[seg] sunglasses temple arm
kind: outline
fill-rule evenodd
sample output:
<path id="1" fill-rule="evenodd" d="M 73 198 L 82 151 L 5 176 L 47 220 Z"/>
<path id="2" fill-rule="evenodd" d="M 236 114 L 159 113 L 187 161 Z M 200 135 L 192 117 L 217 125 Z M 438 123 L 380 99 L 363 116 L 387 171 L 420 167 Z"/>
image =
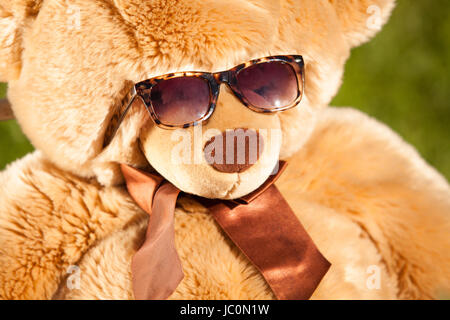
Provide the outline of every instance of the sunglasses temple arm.
<path id="1" fill-rule="evenodd" d="M 110 126 L 112 125 L 112 127 L 110 127 L 106 130 L 103 148 L 106 148 L 111 142 L 117 133 L 119 128 L 121 124 L 125 118 L 130 108 L 131 108 L 135 101 L 138 96 L 135 89 L 134 87 L 133 89 L 128 95 L 128 102 L 126 101 L 125 100 L 121 107 L 118 111 L 117 113 L 120 113 L 120 117 L 114 125 L 113 121 L 110 122 Z"/>
<path id="2" fill-rule="evenodd" d="M 5 99 L 0 99 L 0 121 L 12 120 L 14 117 L 9 101 Z"/>

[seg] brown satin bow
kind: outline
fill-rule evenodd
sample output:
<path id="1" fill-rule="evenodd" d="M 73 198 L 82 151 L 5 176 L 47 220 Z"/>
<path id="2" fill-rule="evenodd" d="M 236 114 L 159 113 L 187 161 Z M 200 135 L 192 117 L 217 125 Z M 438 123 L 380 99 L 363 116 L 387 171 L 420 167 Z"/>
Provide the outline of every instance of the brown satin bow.
<path id="1" fill-rule="evenodd" d="M 286 163 L 280 161 L 280 168 L 277 174 L 272 176 L 259 188 L 250 194 L 235 201 L 199 199 L 202 204 L 206 206 L 217 222 L 225 232 L 262 274 L 278 299 L 308 299 L 312 294 L 330 267 L 330 263 L 320 253 L 310 237 L 276 187 L 274 183 L 285 168 Z M 182 266 L 174 245 L 174 212 L 176 200 L 181 191 L 160 176 L 145 172 L 123 164 L 121 168 L 130 194 L 139 206 L 150 215 L 145 241 L 133 257 L 132 264 L 133 288 L 136 300 L 167 299 L 175 290 L 183 278 Z"/>

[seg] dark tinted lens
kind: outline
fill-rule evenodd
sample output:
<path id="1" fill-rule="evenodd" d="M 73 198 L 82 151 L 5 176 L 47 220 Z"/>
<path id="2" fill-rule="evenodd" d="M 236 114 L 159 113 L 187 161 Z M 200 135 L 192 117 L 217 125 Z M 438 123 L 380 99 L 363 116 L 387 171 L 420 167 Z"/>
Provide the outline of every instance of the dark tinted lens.
<path id="1" fill-rule="evenodd" d="M 239 72 L 237 76 L 237 84 L 242 93 L 249 103 L 256 107 L 269 110 L 289 106 L 297 99 L 299 90 L 296 75 L 291 65 L 278 61 L 274 61 L 257 64 L 244 69 Z"/>
<path id="2" fill-rule="evenodd" d="M 180 126 L 197 121 L 203 117 L 208 113 L 210 101 L 210 90 L 207 81 L 201 78 L 189 77 L 181 77 L 162 81 L 153 87 L 151 91 L 151 100 L 154 112 L 162 124 Z"/>

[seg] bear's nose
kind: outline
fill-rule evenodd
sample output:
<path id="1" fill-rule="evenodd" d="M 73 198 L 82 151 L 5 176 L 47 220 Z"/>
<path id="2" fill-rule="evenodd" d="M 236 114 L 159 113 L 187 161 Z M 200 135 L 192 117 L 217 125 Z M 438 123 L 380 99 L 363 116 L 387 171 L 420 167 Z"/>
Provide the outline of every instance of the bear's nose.
<path id="1" fill-rule="evenodd" d="M 211 138 L 204 146 L 204 154 L 206 160 L 215 170 L 226 173 L 240 173 L 250 168 L 259 158 L 263 150 L 264 144 L 263 138 L 257 131 L 249 129 L 235 129 L 231 130 L 228 130 Z"/>

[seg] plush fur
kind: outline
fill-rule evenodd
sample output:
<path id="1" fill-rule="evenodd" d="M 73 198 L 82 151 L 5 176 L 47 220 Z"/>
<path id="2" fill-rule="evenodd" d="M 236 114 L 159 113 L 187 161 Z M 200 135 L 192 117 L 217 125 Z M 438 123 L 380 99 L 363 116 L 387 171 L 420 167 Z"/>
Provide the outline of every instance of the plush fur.
<path id="1" fill-rule="evenodd" d="M 13 164 L 0 174 L 0 295 L 4 299 L 132 299 L 130 261 L 144 235 L 147 216 L 131 200 L 124 187 L 118 164 L 124 163 L 157 171 L 185 192 L 215 198 L 236 198 L 257 188 L 267 178 L 277 158 L 288 159 L 290 166 L 277 185 L 322 252 L 334 264 L 312 297 L 318 299 L 433 299 L 450 289 L 450 187 L 444 178 L 426 164 L 414 150 L 386 127 L 352 109 L 335 109 L 326 107 L 339 88 L 345 62 L 352 48 L 369 39 L 378 30 L 369 24 L 369 7 L 375 6 L 379 24 L 385 22 L 393 6 L 392 0 L 231 0 L 226 1 L 198 0 L 185 1 L 91 0 L 0 0 L 0 59 L 0 78 L 9 82 L 9 97 L 20 125 L 38 150 Z M 216 111 L 204 127 L 199 143 L 178 137 L 183 134 L 194 134 L 195 128 L 173 131 L 161 129 L 148 120 L 143 106 L 132 109 L 111 145 L 102 149 L 104 132 L 113 113 L 130 83 L 172 71 L 195 70 L 219 71 L 248 60 L 272 54 L 302 54 L 306 62 L 306 89 L 304 99 L 296 109 L 272 115 L 258 114 L 247 109 L 223 86 Z M 223 233 L 203 207 L 186 195 L 179 199 L 175 215 L 176 243 L 186 277 L 171 298 L 178 299 L 261 299 L 273 297 L 263 278 Z M 202 160 L 198 164 L 174 163 L 171 158 L 174 148 L 188 149 L 195 155 L 215 132 L 231 128 L 252 128 L 273 130 L 282 134 L 267 141 L 265 150 L 257 164 L 243 174 L 226 174 L 215 171 Z M 68 268 L 75 265 L 80 269 L 80 289 L 70 289 Z M 376 289 L 367 284 L 374 266 L 381 281 Z"/>

